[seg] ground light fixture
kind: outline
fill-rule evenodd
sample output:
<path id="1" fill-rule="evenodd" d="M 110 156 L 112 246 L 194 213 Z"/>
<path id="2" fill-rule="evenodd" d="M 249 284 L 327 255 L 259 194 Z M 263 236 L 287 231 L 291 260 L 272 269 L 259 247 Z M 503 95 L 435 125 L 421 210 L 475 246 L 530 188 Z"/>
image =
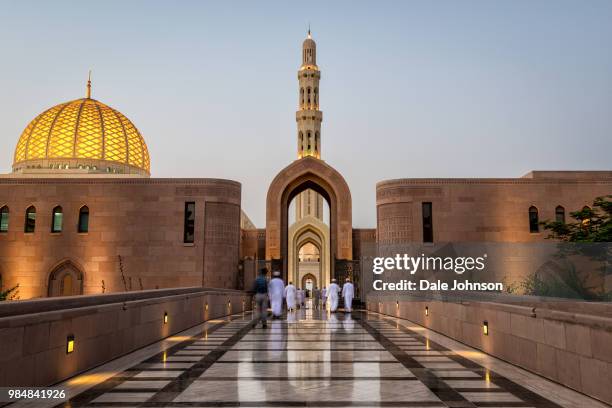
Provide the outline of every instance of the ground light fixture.
<path id="1" fill-rule="evenodd" d="M 483 321 L 483 334 L 486 336 L 490 335 L 489 334 L 489 328 L 488 321 Z"/>
<path id="2" fill-rule="evenodd" d="M 164 324 L 167 324 L 168 322 L 168 313 L 166 312 L 164 312 L 164 315 L 163 320 Z"/>
<path id="3" fill-rule="evenodd" d="M 71 354 L 73 351 L 74 353 L 75 343 L 75 336 L 73 335 L 69 335 L 67 336 L 66 347 L 66 354 Z"/>

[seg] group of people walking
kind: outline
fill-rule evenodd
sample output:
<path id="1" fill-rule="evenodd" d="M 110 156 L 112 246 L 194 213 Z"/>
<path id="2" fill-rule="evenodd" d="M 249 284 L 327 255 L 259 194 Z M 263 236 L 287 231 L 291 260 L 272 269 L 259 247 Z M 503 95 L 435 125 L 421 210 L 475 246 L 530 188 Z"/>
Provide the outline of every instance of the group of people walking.
<path id="1" fill-rule="evenodd" d="M 285 300 L 288 313 L 294 311 L 299 307 L 305 307 L 305 291 L 302 289 L 297 289 L 291 281 L 286 287 L 279 272 L 275 271 L 272 278 L 268 283 L 267 276 L 268 272 L 267 268 L 262 268 L 259 275 L 255 281 L 254 286 L 256 309 L 256 316 L 255 325 L 261 320 L 264 328 L 267 326 L 267 317 L 268 301 L 269 299 L 273 319 L 277 319 L 282 316 L 283 300 Z M 330 287 L 320 290 L 315 286 L 312 291 L 313 308 L 318 310 L 321 304 L 324 310 L 329 303 L 331 313 L 338 310 L 339 297 L 340 292 L 344 300 L 344 312 L 352 312 L 352 303 L 354 296 L 354 286 L 347 277 L 342 289 L 333 278 Z"/>

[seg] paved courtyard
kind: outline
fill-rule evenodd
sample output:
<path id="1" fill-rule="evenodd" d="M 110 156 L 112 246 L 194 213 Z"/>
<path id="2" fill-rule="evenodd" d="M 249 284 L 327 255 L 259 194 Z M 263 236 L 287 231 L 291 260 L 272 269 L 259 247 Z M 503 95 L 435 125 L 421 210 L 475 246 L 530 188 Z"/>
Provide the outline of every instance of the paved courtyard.
<path id="1" fill-rule="evenodd" d="M 238 406 L 250 407 L 285 406 L 340 407 L 344 406 L 443 407 L 603 407 L 606 406 L 568 389 L 476 351 L 416 325 L 373 313 L 360 312 L 331 314 L 307 309 L 289 315 L 285 320 L 271 320 L 267 329 L 253 328 L 248 313 L 210 322 L 173 337 L 170 342 L 160 343 L 64 383 L 73 397 L 60 407 L 187 407 Z"/>

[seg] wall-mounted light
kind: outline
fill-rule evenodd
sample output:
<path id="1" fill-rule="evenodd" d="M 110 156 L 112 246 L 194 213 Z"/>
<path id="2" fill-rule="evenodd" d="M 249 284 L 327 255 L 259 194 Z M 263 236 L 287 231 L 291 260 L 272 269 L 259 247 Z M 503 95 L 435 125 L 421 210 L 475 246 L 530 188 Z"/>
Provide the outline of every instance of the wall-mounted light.
<path id="1" fill-rule="evenodd" d="M 66 347 L 66 354 L 70 354 L 70 353 L 74 352 L 75 344 L 75 339 L 74 335 L 69 335 L 67 336 Z"/>
<path id="2" fill-rule="evenodd" d="M 168 322 L 168 313 L 166 312 L 164 312 L 164 315 L 163 320 L 164 324 L 167 324 Z"/>
<path id="3" fill-rule="evenodd" d="M 427 305 L 425 308 L 425 316 L 429 316 L 429 309 Z"/>
<path id="4" fill-rule="evenodd" d="M 207 302 L 205 305 L 205 311 L 208 311 L 208 307 L 209 307 Z"/>
<path id="5" fill-rule="evenodd" d="M 486 336 L 490 335 L 489 334 L 489 328 L 488 321 L 483 321 L 483 334 Z"/>
<path id="6" fill-rule="evenodd" d="M 399 306 L 399 301 L 396 301 L 396 308 L 398 308 L 399 310 L 400 304 Z"/>

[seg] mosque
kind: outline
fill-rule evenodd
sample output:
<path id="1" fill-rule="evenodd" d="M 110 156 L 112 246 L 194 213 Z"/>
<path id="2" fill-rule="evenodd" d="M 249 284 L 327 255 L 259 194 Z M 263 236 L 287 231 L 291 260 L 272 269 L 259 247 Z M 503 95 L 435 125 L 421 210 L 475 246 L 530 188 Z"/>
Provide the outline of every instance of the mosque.
<path id="1" fill-rule="evenodd" d="M 309 32 L 302 45 L 302 62 L 298 71 L 297 158 L 280 171 L 267 188 L 265 228 L 256 228 L 241 208 L 241 185 L 237 181 L 206 178 L 151 178 L 151 160 L 144 137 L 125 115 L 93 97 L 89 80 L 84 98 L 58 104 L 42 112 L 27 125 L 16 144 L 12 173 L 0 176 L 0 283 L 4 289 L 19 285 L 19 298 L 95 294 L 146 289 L 194 286 L 241 289 L 247 287 L 259 266 L 266 265 L 281 270 L 286 280 L 292 281 L 299 287 L 327 286 L 332 278 L 352 277 L 358 282 L 361 271 L 360 260 L 365 246 L 451 242 L 495 242 L 526 243 L 543 241 L 547 235 L 538 224 L 543 220 L 565 220 L 567 213 L 591 204 L 595 197 L 612 193 L 612 171 L 533 171 L 520 178 L 420 179 L 409 178 L 380 181 L 376 187 L 377 222 L 374 229 L 355 229 L 352 224 L 352 197 L 344 177 L 322 158 L 321 70 L 317 64 L 316 44 Z"/>

